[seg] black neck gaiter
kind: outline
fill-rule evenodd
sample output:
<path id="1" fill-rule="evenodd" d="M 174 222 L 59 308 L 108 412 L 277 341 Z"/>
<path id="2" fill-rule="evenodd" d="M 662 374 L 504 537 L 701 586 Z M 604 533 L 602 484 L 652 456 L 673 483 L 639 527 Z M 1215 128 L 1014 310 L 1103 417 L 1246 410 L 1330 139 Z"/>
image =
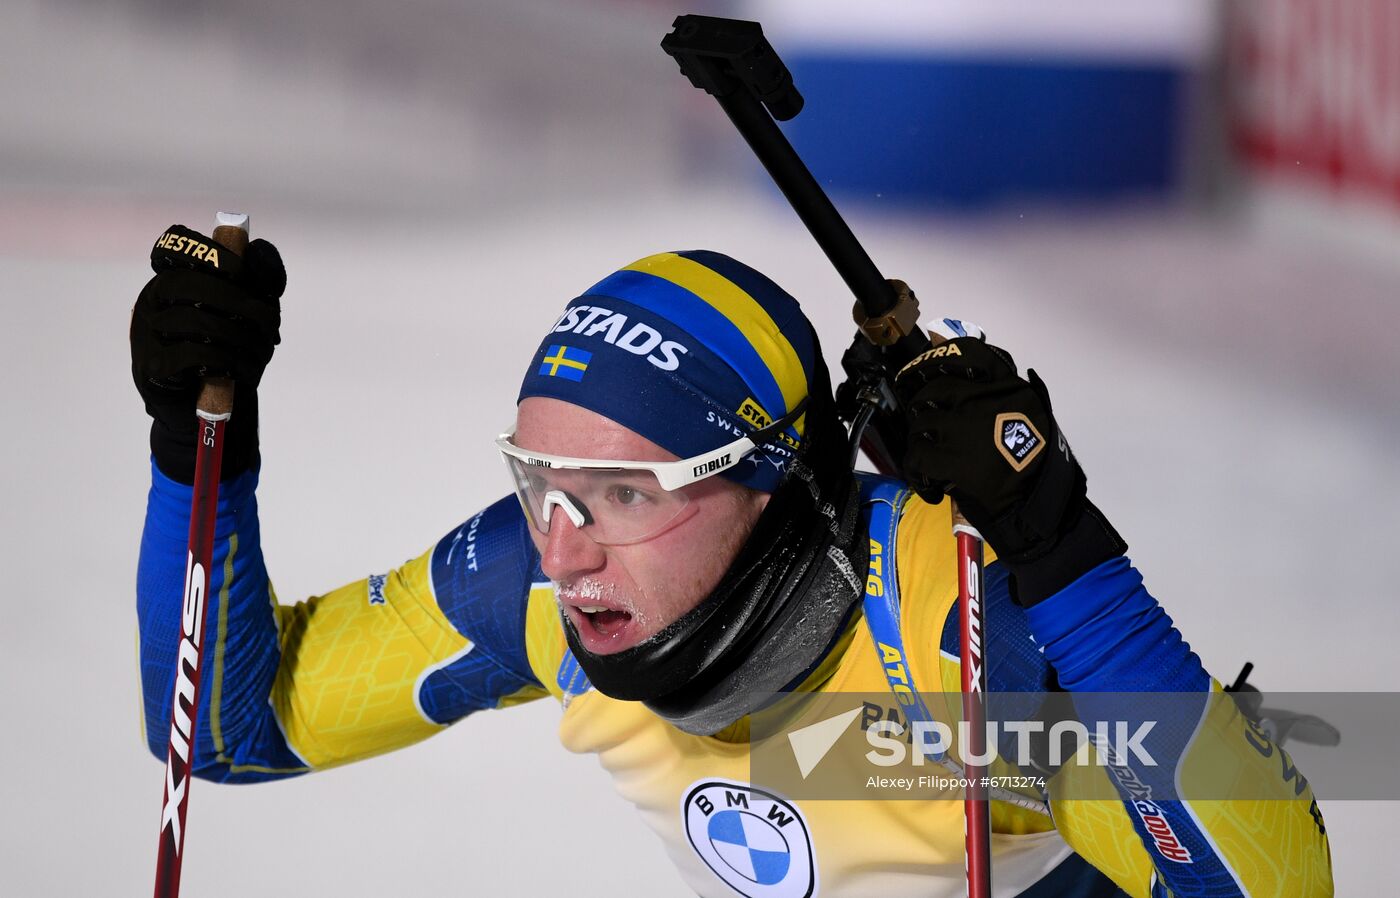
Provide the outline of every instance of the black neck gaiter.
<path id="1" fill-rule="evenodd" d="M 711 735 L 756 709 L 769 697 L 811 668 L 834 640 L 862 591 L 869 542 L 857 530 L 859 519 L 858 486 L 848 464 L 845 433 L 828 400 L 809 412 L 807 450 L 793 462 L 719 586 L 699 605 L 644 642 L 621 652 L 599 656 L 585 650 L 566 616 L 564 628 L 569 647 L 593 686 L 610 697 L 641 702 L 685 733 Z"/>

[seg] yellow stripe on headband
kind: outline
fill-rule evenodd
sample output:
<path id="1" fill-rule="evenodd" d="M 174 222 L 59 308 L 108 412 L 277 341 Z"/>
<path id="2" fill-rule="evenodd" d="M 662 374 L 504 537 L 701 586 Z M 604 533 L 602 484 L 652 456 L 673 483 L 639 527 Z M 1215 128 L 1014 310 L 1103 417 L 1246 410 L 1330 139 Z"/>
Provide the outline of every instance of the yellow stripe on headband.
<path id="1" fill-rule="evenodd" d="M 766 310 L 750 295 L 731 281 L 700 263 L 672 253 L 661 253 L 640 260 L 624 269 L 637 271 L 661 277 L 689 291 L 713 307 L 734 324 L 753 347 L 776 381 L 789 411 L 806 395 L 806 378 L 798 355 Z"/>

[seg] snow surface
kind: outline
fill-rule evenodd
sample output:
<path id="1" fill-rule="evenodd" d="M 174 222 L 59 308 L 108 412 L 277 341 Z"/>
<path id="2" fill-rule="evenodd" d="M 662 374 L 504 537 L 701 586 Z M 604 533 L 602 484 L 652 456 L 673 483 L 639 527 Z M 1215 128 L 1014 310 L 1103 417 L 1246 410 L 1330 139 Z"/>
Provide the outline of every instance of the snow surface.
<path id="1" fill-rule="evenodd" d="M 49 97 L 0 86 L 9 123 L 0 136 L 0 423 L 0 488 L 8 601 L 0 634 L 0 710 L 9 724 L 0 751 L 0 892 L 17 895 L 141 893 L 153 875 L 162 770 L 143 747 L 135 657 L 134 572 L 147 478 L 146 419 L 130 381 L 124 331 L 151 241 L 173 220 L 199 227 L 231 199 L 252 213 L 255 233 L 279 243 L 291 272 L 282 344 L 263 383 L 262 540 L 279 597 L 287 603 L 404 562 L 508 488 L 491 440 L 509 421 L 524 362 L 567 299 L 619 265 L 658 250 L 707 247 L 761 268 L 805 303 L 834 367 L 851 331 L 848 294 L 790 212 L 763 186 L 673 175 L 743 157 L 673 161 L 674 146 L 604 126 L 581 133 L 579 162 L 513 118 L 501 135 L 480 108 L 454 126 L 436 99 L 419 109 L 374 93 L 346 106 L 338 78 L 311 64 L 283 97 L 261 89 L 288 73 L 273 63 L 242 68 L 240 88 L 209 84 L 214 109 L 233 95 L 269 97 L 276 152 L 211 140 L 184 144 L 178 130 L 133 126 L 85 132 L 74 123 L 127 104 L 155 122 L 158 76 L 200 57 L 173 52 L 174 33 L 95 5 L 14 3 L 0 32 L 1 86 L 47 64 Z M 1400 326 L 1400 270 L 1390 261 L 1240 215 L 1209 218 L 1158 208 L 1054 214 L 1023 209 L 967 220 L 884 211 L 873 198 L 850 216 L 882 270 L 915 286 L 926 310 L 972 319 L 1046 379 L 1100 504 L 1132 544 L 1132 556 L 1208 668 L 1225 680 L 1252 659 L 1257 684 L 1273 690 L 1400 690 L 1400 604 L 1389 563 L 1400 540 L 1400 376 L 1389 345 Z M 471 718 L 416 748 L 324 774 L 255 788 L 193 786 L 184 881 L 188 895 L 687 894 L 662 851 L 592 758 L 569 755 L 556 744 L 557 706 L 541 703 Z M 1379 894 L 1394 878 L 1385 846 L 1392 803 L 1324 802 L 1340 894 Z M 347 127 L 369 140 L 342 148 L 333 135 Z M 716 110 L 696 100 L 683 114 L 705 122 Z M 192 130 L 217 133 L 228 124 L 211 113 Z M 501 146 L 525 153 L 516 172 Z"/>

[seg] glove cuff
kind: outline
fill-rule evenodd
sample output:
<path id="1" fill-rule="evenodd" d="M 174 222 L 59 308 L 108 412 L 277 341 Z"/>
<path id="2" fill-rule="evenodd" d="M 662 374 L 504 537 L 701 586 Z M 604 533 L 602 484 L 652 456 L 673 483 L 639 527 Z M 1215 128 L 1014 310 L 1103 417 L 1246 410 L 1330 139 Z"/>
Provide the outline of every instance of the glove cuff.
<path id="1" fill-rule="evenodd" d="M 1018 605 L 1028 608 L 1055 594 L 1103 562 L 1126 553 L 1127 544 L 1096 506 L 1086 500 L 1077 519 L 1049 549 L 1032 560 L 1019 562 L 1003 559 L 1012 576 L 1011 595 Z"/>

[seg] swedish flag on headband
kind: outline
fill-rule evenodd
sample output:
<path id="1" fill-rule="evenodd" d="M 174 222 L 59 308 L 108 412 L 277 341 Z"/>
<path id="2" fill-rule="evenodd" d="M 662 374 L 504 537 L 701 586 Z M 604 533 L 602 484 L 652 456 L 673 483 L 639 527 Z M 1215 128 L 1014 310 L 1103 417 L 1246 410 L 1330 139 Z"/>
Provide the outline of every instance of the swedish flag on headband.
<path id="1" fill-rule="evenodd" d="M 575 347 L 560 345 L 550 345 L 546 352 L 537 374 L 541 376 L 560 377 L 576 382 L 581 381 L 592 358 L 592 353 Z"/>

